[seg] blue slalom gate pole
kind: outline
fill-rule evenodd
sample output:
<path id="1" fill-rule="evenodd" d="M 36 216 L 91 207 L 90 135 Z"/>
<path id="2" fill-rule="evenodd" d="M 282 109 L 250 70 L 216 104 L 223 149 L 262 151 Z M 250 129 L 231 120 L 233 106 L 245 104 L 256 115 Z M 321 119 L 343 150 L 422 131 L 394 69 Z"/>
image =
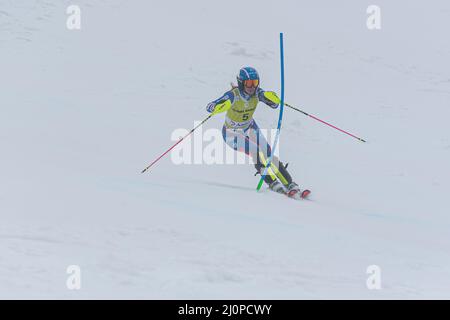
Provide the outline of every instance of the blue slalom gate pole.
<path id="1" fill-rule="evenodd" d="M 284 61 L 283 38 L 283 33 L 280 33 L 280 54 L 281 76 L 281 95 L 280 108 L 279 117 L 275 139 L 271 154 L 270 155 L 267 164 L 259 182 L 257 188 L 257 192 L 261 189 L 264 179 L 267 174 L 267 169 L 271 166 L 273 155 L 275 152 L 278 143 L 279 137 L 282 121 L 284 106 Z"/>

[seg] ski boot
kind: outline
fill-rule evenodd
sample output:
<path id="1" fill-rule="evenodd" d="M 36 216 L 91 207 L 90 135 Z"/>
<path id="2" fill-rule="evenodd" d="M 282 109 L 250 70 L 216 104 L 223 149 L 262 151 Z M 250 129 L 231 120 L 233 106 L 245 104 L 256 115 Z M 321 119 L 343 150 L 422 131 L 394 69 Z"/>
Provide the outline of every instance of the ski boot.
<path id="1" fill-rule="evenodd" d="M 298 199 L 303 199 L 307 198 L 310 193 L 311 193 L 310 190 L 304 189 L 306 190 L 301 191 L 299 187 L 295 182 L 291 182 L 287 187 L 287 196 L 291 198 Z"/>
<path id="2" fill-rule="evenodd" d="M 286 194 L 286 190 L 283 184 L 278 181 L 279 180 L 274 180 L 271 184 L 270 182 L 269 189 L 271 189 L 273 191 L 278 192 L 276 193 Z"/>

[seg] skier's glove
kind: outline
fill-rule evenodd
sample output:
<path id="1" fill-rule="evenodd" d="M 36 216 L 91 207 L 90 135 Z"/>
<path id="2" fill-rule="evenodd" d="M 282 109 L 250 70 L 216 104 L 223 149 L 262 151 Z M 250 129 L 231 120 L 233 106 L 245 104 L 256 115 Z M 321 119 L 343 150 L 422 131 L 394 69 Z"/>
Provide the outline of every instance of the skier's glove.
<path id="1" fill-rule="evenodd" d="M 279 104 L 277 103 L 275 103 L 269 100 L 267 100 L 266 103 L 267 105 L 274 109 L 278 108 Z"/>
<path id="2" fill-rule="evenodd" d="M 216 105 L 216 103 L 214 102 L 212 102 L 208 104 L 206 108 L 206 109 L 208 113 L 212 113 L 213 112 Z"/>
<path id="3" fill-rule="evenodd" d="M 281 102 L 279 97 L 277 96 L 275 92 L 271 91 L 265 91 L 264 94 L 265 99 L 267 100 L 267 104 L 271 107 L 273 108 L 277 108 L 280 102 Z"/>

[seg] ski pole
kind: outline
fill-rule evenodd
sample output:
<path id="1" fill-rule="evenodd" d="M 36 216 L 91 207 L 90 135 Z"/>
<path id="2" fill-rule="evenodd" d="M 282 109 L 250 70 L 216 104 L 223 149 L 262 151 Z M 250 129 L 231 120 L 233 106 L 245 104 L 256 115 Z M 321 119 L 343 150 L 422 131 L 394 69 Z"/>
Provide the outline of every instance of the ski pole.
<path id="1" fill-rule="evenodd" d="M 316 120 L 333 128 L 348 135 L 357 139 L 363 142 L 367 142 L 365 140 L 352 134 L 337 127 L 325 121 L 320 119 L 301 110 L 288 104 L 289 103 L 285 103 L 285 105 L 292 109 L 302 113 L 305 115 L 310 117 Z"/>
<path id="2" fill-rule="evenodd" d="M 367 142 L 365 140 L 352 134 L 337 127 L 327 122 L 307 113 L 285 102 L 283 104 L 292 109 L 302 113 L 305 115 L 314 119 L 335 129 L 355 138 L 363 142 Z M 280 98 L 277 96 L 275 92 L 271 91 L 264 91 L 264 96 L 271 101 L 275 103 L 280 104 L 281 102 Z"/>
<path id="3" fill-rule="evenodd" d="M 213 116 L 213 114 L 211 114 L 200 123 L 196 126 L 187 134 L 179 140 L 172 146 L 166 151 L 156 159 L 149 165 L 144 169 L 143 169 L 141 173 L 143 173 L 146 171 L 164 156 L 170 151 L 177 145 L 187 137 L 191 134 L 199 127 Z"/>

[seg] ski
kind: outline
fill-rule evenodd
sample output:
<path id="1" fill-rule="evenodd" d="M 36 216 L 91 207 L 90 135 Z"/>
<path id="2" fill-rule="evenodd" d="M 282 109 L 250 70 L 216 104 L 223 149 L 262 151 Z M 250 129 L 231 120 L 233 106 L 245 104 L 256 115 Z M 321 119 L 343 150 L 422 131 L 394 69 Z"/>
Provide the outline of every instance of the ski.
<path id="1" fill-rule="evenodd" d="M 300 190 L 295 189 L 286 193 L 286 195 L 290 198 L 298 200 L 307 199 L 311 192 L 310 190 L 306 189 L 300 192 Z"/>
<path id="2" fill-rule="evenodd" d="M 308 198 L 311 193 L 311 191 L 307 189 L 301 191 L 298 187 L 294 188 L 289 191 L 280 183 L 276 181 L 271 185 L 270 185 L 268 189 L 276 193 L 282 194 L 288 197 L 297 200 L 309 199 Z"/>

